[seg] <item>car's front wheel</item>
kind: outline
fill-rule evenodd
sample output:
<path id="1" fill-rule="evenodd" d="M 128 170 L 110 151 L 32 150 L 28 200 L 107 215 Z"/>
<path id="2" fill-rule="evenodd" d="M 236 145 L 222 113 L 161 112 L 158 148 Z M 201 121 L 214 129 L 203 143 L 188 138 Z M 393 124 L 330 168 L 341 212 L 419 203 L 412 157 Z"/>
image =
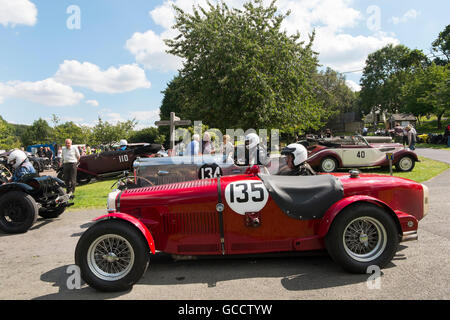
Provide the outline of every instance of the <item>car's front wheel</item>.
<path id="1" fill-rule="evenodd" d="M 415 161 L 412 157 L 408 156 L 402 156 L 404 157 L 400 158 L 396 165 L 396 169 L 401 172 L 407 172 L 412 171 L 415 165 Z"/>
<path id="2" fill-rule="evenodd" d="M 142 276 L 148 267 L 149 259 L 149 249 L 147 244 L 137 229 L 127 222 L 114 220 L 106 220 L 98 223 L 91 227 L 83 234 L 78 242 L 75 252 L 75 262 L 80 268 L 83 279 L 91 286 L 101 291 L 124 291 L 130 289 Z"/>
<path id="3" fill-rule="evenodd" d="M 391 261 L 397 250 L 399 241 L 399 233 L 396 225 L 392 217 L 381 208 L 370 204 L 356 204 L 347 208 L 337 216 L 333 222 L 325 239 L 326 247 L 332 259 L 346 270 L 355 273 L 366 273 L 369 266 L 377 266 L 381 269 Z"/>

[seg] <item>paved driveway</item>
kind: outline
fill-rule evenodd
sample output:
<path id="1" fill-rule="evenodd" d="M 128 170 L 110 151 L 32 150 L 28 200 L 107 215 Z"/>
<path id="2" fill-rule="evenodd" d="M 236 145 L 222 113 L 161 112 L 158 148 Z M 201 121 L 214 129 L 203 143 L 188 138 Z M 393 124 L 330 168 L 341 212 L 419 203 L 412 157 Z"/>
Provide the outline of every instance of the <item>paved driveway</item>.
<path id="1" fill-rule="evenodd" d="M 450 147 L 448 150 L 444 149 L 440 149 L 422 148 L 418 148 L 414 151 L 420 156 L 421 156 L 435 160 L 445 162 L 449 164 L 450 164 Z"/>
<path id="2" fill-rule="evenodd" d="M 380 289 L 370 289 L 367 284 L 368 275 L 355 275 L 344 272 L 326 255 L 285 257 L 279 258 L 207 259 L 187 261 L 173 261 L 169 255 L 159 254 L 153 256 L 148 270 L 141 280 L 131 291 L 118 293 L 99 293 L 83 283 L 80 290 L 68 290 L 68 267 L 74 263 L 73 253 L 79 237 L 90 225 L 93 218 L 102 214 L 104 210 L 77 211 L 67 212 L 54 221 L 40 220 L 28 233 L 20 235 L 0 234 L 0 299 L 184 299 L 188 300 L 229 299 L 283 299 L 287 300 L 334 299 L 450 299 L 450 212 L 450 169 L 442 174 L 426 183 L 430 189 L 431 202 L 429 215 L 420 222 L 419 241 L 402 243 L 390 266 L 382 270 Z"/>

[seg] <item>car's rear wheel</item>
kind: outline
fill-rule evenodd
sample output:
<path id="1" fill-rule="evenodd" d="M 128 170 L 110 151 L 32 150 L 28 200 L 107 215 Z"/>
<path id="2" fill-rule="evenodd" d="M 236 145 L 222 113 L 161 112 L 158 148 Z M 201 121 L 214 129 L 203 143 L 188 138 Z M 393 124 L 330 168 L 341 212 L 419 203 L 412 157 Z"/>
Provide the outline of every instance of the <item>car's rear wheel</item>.
<path id="1" fill-rule="evenodd" d="M 149 248 L 142 236 L 136 228 L 126 222 L 112 220 L 108 220 L 97 223 L 83 234 L 78 243 L 75 252 L 75 262 L 80 268 L 83 279 L 91 286 L 102 291 L 122 291 L 130 289 L 142 276 L 148 267 L 149 257 Z"/>
<path id="2" fill-rule="evenodd" d="M 7 233 L 23 233 L 29 230 L 36 221 L 38 213 L 38 207 L 32 196 L 20 191 L 10 191 L 0 197 L 0 230 L 1 230 Z"/>
<path id="3" fill-rule="evenodd" d="M 415 165 L 415 161 L 412 157 L 408 156 L 404 156 L 400 158 L 396 165 L 396 169 L 401 172 L 407 172 L 412 171 Z"/>
<path id="4" fill-rule="evenodd" d="M 349 272 L 358 273 L 366 273 L 368 267 L 374 265 L 382 268 L 390 262 L 397 251 L 399 240 L 399 233 L 396 225 L 392 217 L 385 211 L 381 208 L 374 205 L 366 204 L 356 204 L 347 208 L 336 217 L 325 239 L 326 247 L 333 260 Z"/>
<path id="5" fill-rule="evenodd" d="M 336 171 L 338 164 L 335 158 L 331 157 L 327 157 L 323 159 L 320 164 L 320 171 L 324 172 L 329 173 Z"/>

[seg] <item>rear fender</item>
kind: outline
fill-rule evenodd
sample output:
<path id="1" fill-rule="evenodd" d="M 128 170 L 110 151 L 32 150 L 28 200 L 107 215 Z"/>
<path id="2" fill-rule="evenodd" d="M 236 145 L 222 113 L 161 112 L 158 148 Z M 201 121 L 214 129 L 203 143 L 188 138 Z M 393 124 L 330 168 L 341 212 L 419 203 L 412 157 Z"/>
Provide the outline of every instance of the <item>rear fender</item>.
<path id="1" fill-rule="evenodd" d="M 339 201 L 329 208 L 322 219 L 318 231 L 318 235 L 320 238 L 325 237 L 329 230 L 334 220 L 338 215 L 343 210 L 351 205 L 358 203 L 369 203 L 380 207 L 386 210 L 387 213 L 393 218 L 395 222 L 400 235 L 404 234 L 403 233 L 402 228 L 398 215 L 384 202 L 378 199 L 369 196 L 361 195 L 355 195 L 343 199 Z"/>
<path id="2" fill-rule="evenodd" d="M 142 234 L 146 240 L 150 250 L 154 255 L 155 253 L 155 247 L 154 240 L 149 230 L 148 229 L 142 222 L 130 215 L 118 212 L 114 212 L 94 219 L 94 221 L 100 221 L 113 219 L 117 219 L 125 221 L 131 224 L 137 228 Z"/>

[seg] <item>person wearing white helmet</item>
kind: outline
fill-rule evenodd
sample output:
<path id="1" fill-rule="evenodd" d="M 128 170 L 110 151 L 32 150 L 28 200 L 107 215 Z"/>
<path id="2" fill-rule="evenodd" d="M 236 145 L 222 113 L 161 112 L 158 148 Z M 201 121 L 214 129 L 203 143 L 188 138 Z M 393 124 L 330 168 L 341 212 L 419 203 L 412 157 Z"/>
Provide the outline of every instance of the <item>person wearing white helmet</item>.
<path id="1" fill-rule="evenodd" d="M 288 147 L 283 148 L 281 154 L 287 156 L 287 163 L 289 170 L 281 172 L 280 175 L 289 175 L 293 176 L 304 175 L 315 175 L 316 173 L 306 161 L 308 157 L 307 149 L 301 144 L 296 143 L 286 146 Z"/>
<path id="2" fill-rule="evenodd" d="M 8 164 L 14 168 L 14 173 L 12 179 L 13 182 L 18 182 L 24 175 L 31 174 L 36 174 L 36 171 L 31 163 L 28 159 L 27 155 L 23 151 L 19 150 L 13 150 L 9 155 L 7 161 Z"/>
<path id="3" fill-rule="evenodd" d="M 255 133 L 250 133 L 245 136 L 245 163 L 248 165 L 268 165 L 271 159 L 267 155 L 265 148 L 260 144 L 260 140 L 259 136 Z"/>
<path id="4" fill-rule="evenodd" d="M 123 139 L 121 141 L 120 139 L 119 146 L 120 144 L 119 150 L 123 151 L 127 149 L 127 144 L 128 146 L 127 140 Z"/>

